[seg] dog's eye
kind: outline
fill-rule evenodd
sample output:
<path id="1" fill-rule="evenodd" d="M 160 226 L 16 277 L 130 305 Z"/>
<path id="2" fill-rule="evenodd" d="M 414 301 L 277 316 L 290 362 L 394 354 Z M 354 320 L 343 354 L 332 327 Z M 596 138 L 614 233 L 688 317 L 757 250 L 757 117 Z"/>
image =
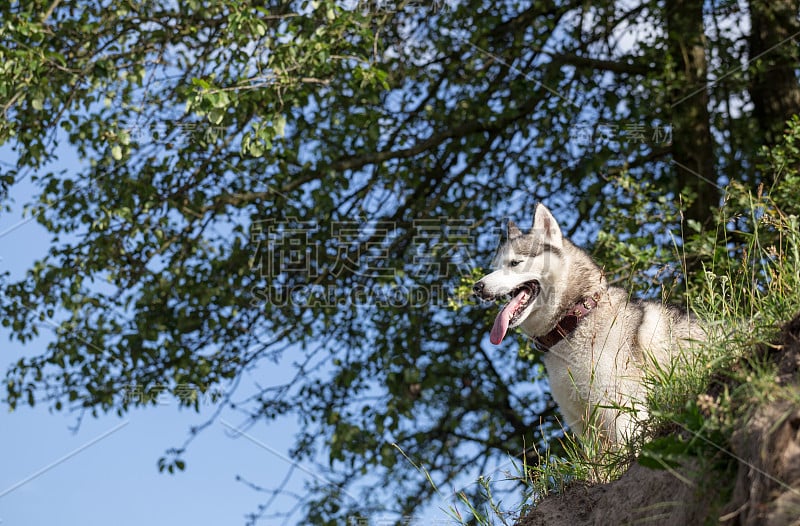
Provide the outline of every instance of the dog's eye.
<path id="1" fill-rule="evenodd" d="M 515 267 L 519 265 L 522 261 L 520 260 L 512 260 L 514 261 L 510 261 L 509 266 L 511 267 Z"/>

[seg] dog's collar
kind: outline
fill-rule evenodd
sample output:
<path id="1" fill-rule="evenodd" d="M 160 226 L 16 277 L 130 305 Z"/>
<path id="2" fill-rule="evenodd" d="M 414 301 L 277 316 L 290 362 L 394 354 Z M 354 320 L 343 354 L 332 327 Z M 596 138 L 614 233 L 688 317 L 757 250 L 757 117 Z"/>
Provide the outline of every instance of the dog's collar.
<path id="1" fill-rule="evenodd" d="M 547 351 L 558 343 L 575 330 L 580 320 L 589 314 L 593 309 L 597 307 L 600 296 L 599 292 L 592 296 L 584 298 L 575 304 L 572 308 L 556 325 L 552 330 L 543 336 L 534 339 L 534 341 L 543 352 Z"/>

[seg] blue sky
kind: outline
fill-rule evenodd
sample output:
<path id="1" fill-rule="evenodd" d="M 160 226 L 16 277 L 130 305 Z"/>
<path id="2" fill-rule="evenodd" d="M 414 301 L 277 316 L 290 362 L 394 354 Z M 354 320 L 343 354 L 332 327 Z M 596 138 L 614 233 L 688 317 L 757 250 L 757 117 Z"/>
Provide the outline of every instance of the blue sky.
<path id="1" fill-rule="evenodd" d="M 83 418 L 77 431 L 73 431 L 79 415 L 68 412 L 50 412 L 44 404 L 33 408 L 22 406 L 10 413 L 6 404 L 0 405 L 0 525 L 60 524 L 105 525 L 244 524 L 244 514 L 255 511 L 258 505 L 268 500 L 268 495 L 257 493 L 235 479 L 237 474 L 267 489 L 277 487 L 292 467 L 286 457 L 298 426 L 289 418 L 247 429 L 247 435 L 236 438 L 224 422 L 235 428 L 241 423 L 241 415 L 226 411 L 191 444 L 185 456 L 187 470 L 175 475 L 159 474 L 156 462 L 168 448 L 182 446 L 191 426 L 204 423 L 216 408 L 209 403 L 203 405 L 199 414 L 179 407 L 177 401 L 163 395 L 157 406 L 136 410 L 120 418 L 115 415 Z M 35 221 L 25 222 L 22 210 L 37 188 L 26 179 L 12 189 L 13 211 L 0 216 L 0 272 L 10 272 L 12 280 L 22 278 L 29 265 L 47 252 L 49 236 Z M 8 339 L 8 330 L 0 332 L 3 339 L 0 367 L 4 373 L 17 358 L 42 354 L 49 338 L 45 325 L 40 338 L 24 345 Z M 310 477 L 302 468 L 293 470 L 289 489 L 302 495 L 304 480 Z M 296 504 L 291 498 L 278 498 L 270 511 L 284 511 Z M 0 158 L 7 164 L 14 156 L 7 148 L 0 148 Z M 60 164 L 77 162 L 65 149 Z M 246 390 L 256 379 L 247 377 L 243 383 Z M 282 524 L 283 520 L 265 520 L 262 524 Z M 273 367 L 267 374 L 281 374 Z M 304 468 L 314 474 L 313 465 Z"/>
<path id="2" fill-rule="evenodd" d="M 136 409 L 121 417 L 111 414 L 94 418 L 87 414 L 81 421 L 77 413 L 49 411 L 47 404 L 20 406 L 12 413 L 4 402 L 0 407 L 0 526 L 65 524 L 130 526 L 191 524 L 197 526 L 246 523 L 245 515 L 257 511 L 259 505 L 271 500 L 269 494 L 257 492 L 238 480 L 237 476 L 268 490 L 276 488 L 288 477 L 287 490 L 296 495 L 305 495 L 304 484 L 314 479 L 325 483 L 321 470 L 311 463 L 293 464 L 288 457 L 298 426 L 292 416 L 258 424 L 237 437 L 233 431 L 244 421 L 241 414 L 227 409 L 190 444 L 182 459 L 186 461 L 186 470 L 173 475 L 158 472 L 157 462 L 169 448 L 183 446 L 191 427 L 205 423 L 217 408 L 209 401 L 201 405 L 200 413 L 179 408 L 178 401 L 165 394 L 156 406 Z M 12 212 L 0 214 L 0 272 L 9 272 L 11 281 L 23 278 L 27 269 L 49 251 L 49 235 L 39 224 L 23 214 L 23 207 L 35 197 L 37 188 L 27 177 L 11 189 Z M 20 357 L 42 355 L 51 336 L 47 324 L 41 325 L 41 337 L 24 345 L 9 339 L 9 332 L 1 327 L 0 368 L 3 374 Z M 237 392 L 243 397 L 257 385 L 282 381 L 292 371 L 287 364 L 270 364 L 246 373 Z M 442 488 L 441 500 L 433 504 L 410 524 L 441 525 L 453 523 L 444 512 L 453 502 L 454 488 Z M 298 501 L 290 496 L 277 496 L 266 515 L 292 510 Z M 68 148 L 59 149 L 59 167 L 76 170 L 79 162 Z M 302 514 L 300 509 L 289 518 L 279 517 L 262 519 L 259 524 L 299 524 Z M 0 163 L 13 164 L 14 154 L 6 147 L 0 147 Z M 388 524 L 396 516 L 372 517 L 373 524 Z M 327 457 L 322 451 L 318 460 L 325 466 Z"/>

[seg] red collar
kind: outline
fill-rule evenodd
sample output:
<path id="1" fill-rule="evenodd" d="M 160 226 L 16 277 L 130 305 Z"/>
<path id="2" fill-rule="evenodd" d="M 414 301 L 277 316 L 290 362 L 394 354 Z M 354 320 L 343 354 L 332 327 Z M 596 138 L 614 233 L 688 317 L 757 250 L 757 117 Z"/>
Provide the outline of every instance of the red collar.
<path id="1" fill-rule="evenodd" d="M 579 321 L 588 315 L 593 309 L 597 307 L 600 296 L 599 292 L 590 297 L 584 298 L 573 306 L 570 312 L 561 319 L 552 330 L 543 336 L 534 339 L 534 341 L 543 352 L 547 351 L 562 340 L 576 329 Z"/>

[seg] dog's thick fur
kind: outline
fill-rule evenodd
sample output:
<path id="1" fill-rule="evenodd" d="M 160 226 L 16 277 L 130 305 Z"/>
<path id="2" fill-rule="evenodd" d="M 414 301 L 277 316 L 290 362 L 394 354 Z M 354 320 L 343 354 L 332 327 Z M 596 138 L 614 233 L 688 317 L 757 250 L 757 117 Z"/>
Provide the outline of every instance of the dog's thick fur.
<path id="1" fill-rule="evenodd" d="M 578 304 L 594 296 L 598 303 L 578 323 L 576 328 L 543 354 L 552 394 L 570 428 L 581 434 L 595 428 L 611 442 L 620 443 L 631 436 L 638 420 L 646 418 L 644 373 L 657 362 L 665 366 L 695 341 L 704 339 L 704 335 L 695 318 L 677 308 L 650 301 L 632 300 L 624 289 L 609 286 L 600 267 L 586 253 L 564 237 L 556 220 L 544 205 L 539 204 L 536 209 L 532 230 L 525 234 L 511 221 L 508 226 L 508 239 L 501 247 L 493 263 L 494 271 L 475 283 L 474 292 L 484 300 L 494 300 L 511 293 L 513 299 L 497 318 L 490 339 L 498 345 L 508 330 L 517 326 L 531 338 L 543 337 Z"/>

